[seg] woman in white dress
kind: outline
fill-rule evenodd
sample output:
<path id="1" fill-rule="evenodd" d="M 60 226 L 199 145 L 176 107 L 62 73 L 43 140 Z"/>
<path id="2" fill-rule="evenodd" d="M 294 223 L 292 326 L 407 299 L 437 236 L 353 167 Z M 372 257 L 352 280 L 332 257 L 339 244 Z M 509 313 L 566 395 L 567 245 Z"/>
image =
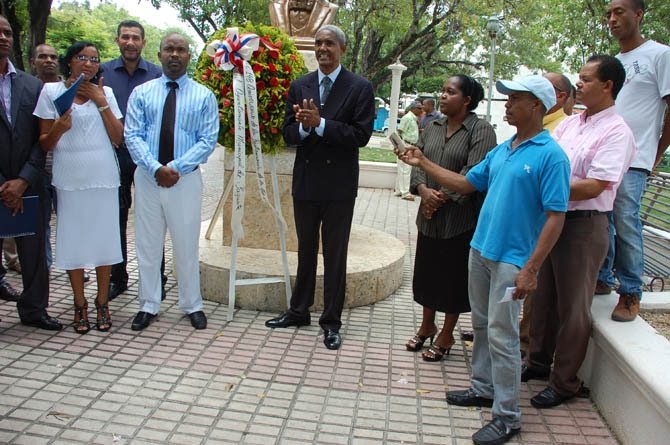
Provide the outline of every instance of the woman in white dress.
<path id="1" fill-rule="evenodd" d="M 108 331 L 112 325 L 108 304 L 108 294 L 111 266 L 122 261 L 119 234 L 118 198 L 119 172 L 114 148 L 123 141 L 123 126 L 120 120 L 122 116 L 110 87 L 104 87 L 98 75 L 100 61 L 98 49 L 90 42 L 75 42 L 60 60 L 65 81 L 45 84 L 34 113 L 40 120 L 40 145 L 44 151 L 53 150 L 53 183 L 58 195 L 55 266 L 67 270 L 73 291 L 75 311 L 74 330 L 82 335 L 90 330 L 87 311 L 88 306 L 84 291 L 84 268 L 96 268 L 98 290 L 95 302 L 97 310 L 97 330 Z M 59 115 L 53 101 L 69 88 L 80 75 L 84 76 L 70 109 Z"/>

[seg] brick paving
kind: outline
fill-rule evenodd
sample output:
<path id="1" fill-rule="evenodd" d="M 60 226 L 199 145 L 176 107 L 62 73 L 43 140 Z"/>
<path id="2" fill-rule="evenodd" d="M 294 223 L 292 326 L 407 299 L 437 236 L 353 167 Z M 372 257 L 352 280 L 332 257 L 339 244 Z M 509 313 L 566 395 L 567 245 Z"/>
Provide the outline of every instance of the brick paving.
<path id="1" fill-rule="evenodd" d="M 325 349 L 318 324 L 299 329 L 271 330 L 264 327 L 264 321 L 275 313 L 236 309 L 234 322 L 226 322 L 227 306 L 206 301 L 209 328 L 196 332 L 178 309 L 175 277 L 169 274 L 168 295 L 155 322 L 143 332 L 130 331 L 131 321 L 137 310 L 137 266 L 132 246 L 129 250 L 130 289 L 110 304 L 114 325 L 109 334 L 93 331 L 81 337 L 70 327 L 56 334 L 20 325 L 12 303 L 0 302 L 0 441 L 4 444 L 306 444 L 469 444 L 471 435 L 490 419 L 490 410 L 448 406 L 444 400 L 445 388 L 467 388 L 471 345 L 459 340 L 442 363 L 425 363 L 418 354 L 405 351 L 404 345 L 420 325 L 421 308 L 412 301 L 411 281 L 416 232 L 414 221 L 418 204 L 393 197 L 390 190 L 362 189 L 357 200 L 354 222 L 390 233 L 408 245 L 402 285 L 395 293 L 377 304 L 343 311 L 343 343 L 339 352 Z M 512 444 L 618 444 L 597 410 L 588 399 L 575 399 L 558 408 L 540 411 L 530 406 L 529 398 L 544 387 L 543 382 L 522 383 L 523 428 Z M 50 314 L 69 324 L 72 319 L 72 294 L 64 270 L 52 271 Z M 203 170 L 206 187 L 202 216 L 211 216 L 222 189 L 220 155 L 214 154 Z M 90 299 L 95 292 L 94 273 L 86 288 Z M 460 329 L 468 329 L 469 316 L 461 317 Z M 10 271 L 8 278 L 20 287 L 19 276 Z M 166 254 L 171 267 L 171 250 L 168 242 Z"/>

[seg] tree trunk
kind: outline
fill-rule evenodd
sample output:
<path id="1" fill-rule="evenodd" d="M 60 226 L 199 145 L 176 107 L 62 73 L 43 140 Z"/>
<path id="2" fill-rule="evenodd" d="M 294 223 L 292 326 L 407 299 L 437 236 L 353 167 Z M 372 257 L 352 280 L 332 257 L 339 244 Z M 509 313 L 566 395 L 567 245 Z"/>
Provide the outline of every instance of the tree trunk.
<path id="1" fill-rule="evenodd" d="M 33 48 L 37 45 L 44 43 L 46 39 L 46 35 L 47 23 L 52 3 L 52 0 L 29 0 L 28 3 L 29 21 L 30 25 L 29 48 L 30 53 L 32 53 Z"/>

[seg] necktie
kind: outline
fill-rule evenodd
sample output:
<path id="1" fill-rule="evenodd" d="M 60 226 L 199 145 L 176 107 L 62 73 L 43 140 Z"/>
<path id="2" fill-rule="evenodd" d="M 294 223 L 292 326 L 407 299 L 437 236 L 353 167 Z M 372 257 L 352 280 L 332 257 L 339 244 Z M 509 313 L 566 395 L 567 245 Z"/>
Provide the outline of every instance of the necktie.
<path id="1" fill-rule="evenodd" d="M 321 83 L 322 85 L 321 104 L 322 108 L 324 106 L 331 90 L 332 86 L 332 80 L 327 76 L 326 76 L 322 79 Z"/>
<path id="2" fill-rule="evenodd" d="M 179 85 L 175 82 L 168 82 L 167 84 L 170 89 L 164 104 L 159 141 L 159 158 L 158 160 L 161 164 L 166 165 L 174 159 L 174 131 L 175 123 L 176 101 L 176 90 Z"/>

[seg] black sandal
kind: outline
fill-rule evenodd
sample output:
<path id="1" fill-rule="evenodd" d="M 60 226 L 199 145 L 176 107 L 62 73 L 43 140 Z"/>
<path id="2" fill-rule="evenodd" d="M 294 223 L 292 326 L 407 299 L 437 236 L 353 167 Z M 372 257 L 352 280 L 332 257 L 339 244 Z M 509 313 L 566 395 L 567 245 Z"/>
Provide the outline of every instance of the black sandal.
<path id="1" fill-rule="evenodd" d="M 427 350 L 422 353 L 422 357 L 424 361 L 433 362 L 438 362 L 442 360 L 445 355 L 449 355 L 451 348 L 455 342 L 450 345 L 451 346 L 446 347 L 442 347 L 436 344 L 431 345 Z"/>
<path id="2" fill-rule="evenodd" d="M 433 345 L 433 340 L 436 334 L 433 334 L 429 336 L 424 336 L 417 334 L 406 343 L 406 347 L 408 351 L 416 352 L 422 349 L 426 340 L 430 338 L 430 344 Z"/>
<path id="3" fill-rule="evenodd" d="M 81 306 L 74 305 L 75 309 L 74 328 L 75 332 L 79 334 L 87 334 L 90 330 L 90 323 L 89 323 L 87 310 L 88 308 L 87 302 L 86 302 Z"/>
<path id="4" fill-rule="evenodd" d="M 109 331 L 112 325 L 111 315 L 109 309 L 108 304 L 99 304 L 96 299 L 97 318 L 96 327 L 97 331 L 105 332 Z"/>

